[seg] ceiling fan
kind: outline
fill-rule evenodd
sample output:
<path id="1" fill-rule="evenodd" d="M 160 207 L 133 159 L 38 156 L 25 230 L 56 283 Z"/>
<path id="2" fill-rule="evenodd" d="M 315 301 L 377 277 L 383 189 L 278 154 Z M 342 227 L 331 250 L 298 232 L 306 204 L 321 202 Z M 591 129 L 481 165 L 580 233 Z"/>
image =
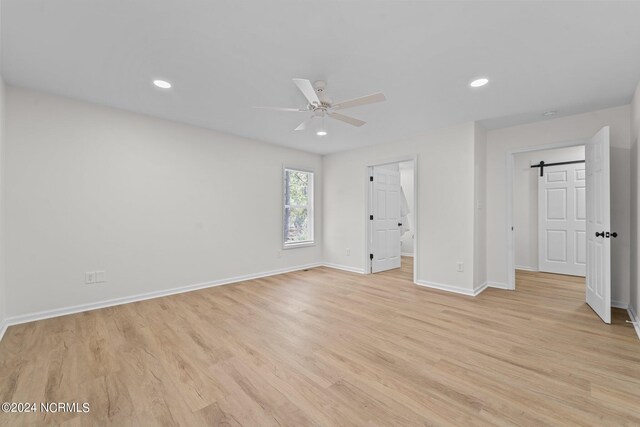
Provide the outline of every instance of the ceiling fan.
<path id="1" fill-rule="evenodd" d="M 360 127 L 367 122 L 349 116 L 338 113 L 336 111 L 354 107 L 378 102 L 385 101 L 387 97 L 382 93 L 377 93 L 344 101 L 334 104 L 326 92 L 326 82 L 322 81 L 316 81 L 313 85 L 309 80 L 297 78 L 293 78 L 293 82 L 307 99 L 308 103 L 305 108 L 256 107 L 257 108 L 280 111 L 312 113 L 309 117 L 298 126 L 295 130 L 304 130 L 309 128 L 313 119 L 319 119 L 323 122 L 317 131 L 317 135 L 322 136 L 327 135 L 325 123 L 325 118 L 328 117 L 355 126 Z"/>

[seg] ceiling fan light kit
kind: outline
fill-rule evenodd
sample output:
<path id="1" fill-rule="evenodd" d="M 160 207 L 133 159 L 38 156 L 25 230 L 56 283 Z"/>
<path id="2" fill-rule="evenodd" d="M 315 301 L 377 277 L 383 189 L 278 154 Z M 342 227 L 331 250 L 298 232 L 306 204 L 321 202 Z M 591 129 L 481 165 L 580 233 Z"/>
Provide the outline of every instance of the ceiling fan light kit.
<path id="1" fill-rule="evenodd" d="M 326 125 L 325 121 L 326 122 L 325 118 L 326 114 L 323 114 L 321 120 L 321 125 L 317 131 L 316 134 L 318 136 L 326 136 L 327 134 Z"/>
<path id="2" fill-rule="evenodd" d="M 325 120 L 326 117 L 346 123 L 350 125 L 358 127 L 363 126 L 366 122 L 353 117 L 338 113 L 335 111 L 385 101 L 387 97 L 382 93 L 377 93 L 336 103 L 333 103 L 326 91 L 326 82 L 322 81 L 317 81 L 313 84 L 307 79 L 294 78 L 293 81 L 304 96 L 308 102 L 306 108 L 254 107 L 257 108 L 290 112 L 301 112 L 312 113 L 308 118 L 295 128 L 296 131 L 305 130 L 310 127 L 311 122 L 314 118 L 318 118 L 322 120 L 321 127 L 315 132 L 319 136 L 327 136 L 327 131 Z"/>

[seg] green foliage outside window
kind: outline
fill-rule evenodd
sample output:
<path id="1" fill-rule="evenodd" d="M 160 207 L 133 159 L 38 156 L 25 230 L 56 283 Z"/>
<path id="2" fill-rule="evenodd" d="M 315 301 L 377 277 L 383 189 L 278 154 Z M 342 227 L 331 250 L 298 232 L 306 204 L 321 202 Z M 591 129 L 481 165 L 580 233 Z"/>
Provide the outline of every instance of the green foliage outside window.
<path id="1" fill-rule="evenodd" d="M 309 172 L 285 169 L 285 191 L 284 234 L 285 244 L 292 244 L 313 241 L 313 228 L 311 215 L 313 192 L 313 173 Z"/>

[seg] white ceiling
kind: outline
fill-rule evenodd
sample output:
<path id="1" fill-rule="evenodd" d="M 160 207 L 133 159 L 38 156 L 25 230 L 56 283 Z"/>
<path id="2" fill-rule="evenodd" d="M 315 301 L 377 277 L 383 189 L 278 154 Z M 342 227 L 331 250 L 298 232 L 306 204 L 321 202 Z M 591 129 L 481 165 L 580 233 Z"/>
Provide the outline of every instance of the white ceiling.
<path id="1" fill-rule="evenodd" d="M 496 2 L 361 1 L 253 0 L 2 0 L 2 74 L 8 83 L 117 107 L 319 153 L 328 153 L 366 145 L 390 142 L 434 128 L 479 119 L 488 127 L 498 127 L 542 119 L 541 112 L 554 108 L 561 116 L 628 103 L 640 75 L 640 2 Z M 387 96 L 387 102 L 347 110 L 350 115 L 368 121 L 361 129 L 331 120 L 327 138 L 292 130 L 305 118 L 302 114 L 256 110 L 252 106 L 305 106 L 305 100 L 290 80 L 294 77 L 326 80 L 334 102 L 382 90 Z M 476 76 L 487 76 L 492 80 L 488 86 L 471 91 L 467 83 Z M 175 85 L 168 93 L 152 87 L 153 78 L 165 78 Z"/>

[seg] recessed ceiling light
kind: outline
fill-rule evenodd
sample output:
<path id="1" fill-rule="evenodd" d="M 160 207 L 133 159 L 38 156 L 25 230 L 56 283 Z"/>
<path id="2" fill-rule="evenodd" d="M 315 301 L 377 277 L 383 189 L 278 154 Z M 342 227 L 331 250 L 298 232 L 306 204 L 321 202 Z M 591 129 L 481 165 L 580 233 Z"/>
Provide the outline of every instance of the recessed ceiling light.
<path id="1" fill-rule="evenodd" d="M 169 81 L 162 80 L 156 79 L 158 80 L 154 80 L 153 83 L 156 87 L 163 89 L 168 89 L 172 87 L 171 83 L 167 82 Z"/>
<path id="2" fill-rule="evenodd" d="M 557 112 L 556 110 L 548 110 L 550 111 L 546 111 L 543 113 L 542 114 L 543 117 L 547 117 L 552 116 L 558 113 Z"/>
<path id="3" fill-rule="evenodd" d="M 475 88 L 480 87 L 485 85 L 490 81 L 486 78 L 480 78 L 473 80 L 470 84 L 470 86 Z"/>
<path id="4" fill-rule="evenodd" d="M 327 134 L 327 132 L 323 130 L 320 130 L 315 133 L 319 136 L 326 136 Z"/>

